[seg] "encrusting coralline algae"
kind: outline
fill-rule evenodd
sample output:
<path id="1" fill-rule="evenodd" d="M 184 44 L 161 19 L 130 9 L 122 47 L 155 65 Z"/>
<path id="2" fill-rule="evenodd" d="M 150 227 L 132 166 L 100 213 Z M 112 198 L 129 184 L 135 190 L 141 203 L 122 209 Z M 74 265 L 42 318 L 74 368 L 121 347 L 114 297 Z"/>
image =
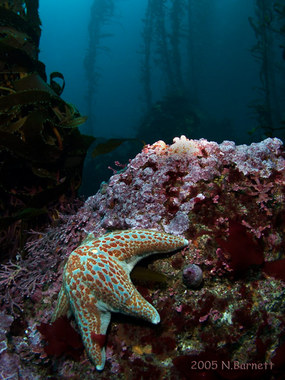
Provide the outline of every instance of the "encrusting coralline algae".
<path id="1" fill-rule="evenodd" d="M 107 337 L 106 364 L 104 371 L 96 374 L 96 378 L 113 379 L 161 378 L 170 379 L 186 378 L 204 370 L 206 378 L 223 373 L 224 379 L 231 379 L 234 371 L 238 379 L 265 375 L 268 371 L 278 374 L 284 357 L 284 265 L 284 184 L 285 172 L 284 149 L 281 141 L 275 138 L 252 144 L 237 146 L 229 140 L 219 144 L 205 140 L 188 140 L 184 135 L 169 146 L 161 141 L 146 147 L 125 168 L 114 175 L 73 215 L 62 215 L 60 224 L 50 227 L 43 235 L 33 233 L 27 247 L 28 254 L 14 262 L 2 265 L 0 271 L 1 297 L 0 348 L 0 374 L 5 378 L 41 379 L 50 376 L 65 378 L 79 376 L 89 379 L 94 378 L 94 367 L 88 360 L 82 346 L 71 335 L 69 322 L 65 320 L 49 325 L 61 284 L 61 275 L 66 259 L 89 232 L 96 237 L 112 230 L 139 229 L 152 229 L 183 236 L 190 241 L 188 249 L 170 256 L 145 262 L 143 267 L 135 269 L 131 277 L 138 290 L 159 312 L 161 320 L 160 325 L 154 326 L 127 317 L 114 319 Z M 203 272 L 203 283 L 196 289 L 188 289 L 183 280 L 183 268 L 193 264 L 198 265 Z M 230 371 L 222 367 L 222 363 L 260 364 L 259 369 L 254 370 Z M 69 337 L 63 345 L 64 330 Z M 193 367 L 193 363 L 200 363 L 200 367 Z"/>

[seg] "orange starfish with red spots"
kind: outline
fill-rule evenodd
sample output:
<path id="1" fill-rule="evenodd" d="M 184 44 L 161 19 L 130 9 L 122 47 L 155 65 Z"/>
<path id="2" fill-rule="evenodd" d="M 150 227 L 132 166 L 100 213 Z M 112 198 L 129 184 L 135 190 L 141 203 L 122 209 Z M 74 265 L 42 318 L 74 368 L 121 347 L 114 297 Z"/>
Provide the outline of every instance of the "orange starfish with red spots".
<path id="1" fill-rule="evenodd" d="M 118 312 L 133 316 L 142 318 L 155 324 L 160 323 L 160 316 L 154 307 L 144 299 L 131 282 L 129 274 L 138 261 L 152 254 L 171 252 L 185 247 L 189 244 L 185 238 L 151 230 L 128 230 L 110 233 L 96 239 L 92 234 L 76 249 L 70 255 L 64 269 L 62 287 L 60 292 L 56 309 L 53 316 L 53 321 L 59 317 L 68 313 L 73 313 L 80 331 L 88 356 L 95 365 L 97 370 L 103 370 L 105 363 L 105 339 L 112 312 Z"/>

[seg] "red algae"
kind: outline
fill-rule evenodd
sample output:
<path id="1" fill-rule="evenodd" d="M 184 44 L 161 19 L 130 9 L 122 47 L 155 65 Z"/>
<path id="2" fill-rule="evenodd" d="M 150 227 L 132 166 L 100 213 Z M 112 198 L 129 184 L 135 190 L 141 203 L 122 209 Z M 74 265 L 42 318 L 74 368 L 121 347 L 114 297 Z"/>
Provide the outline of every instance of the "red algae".
<path id="1" fill-rule="evenodd" d="M 38 327 L 38 329 L 44 338 L 47 343 L 44 349 L 47 355 L 57 357 L 64 355 L 72 357 L 75 360 L 79 360 L 84 348 L 82 343 L 81 336 L 71 327 L 70 323 L 66 317 L 61 317 L 51 324 L 41 323 Z"/>
<path id="2" fill-rule="evenodd" d="M 229 224 L 228 236 L 227 240 L 220 238 L 216 238 L 217 242 L 222 249 L 230 254 L 230 266 L 235 274 L 241 273 L 248 269 L 252 265 L 261 265 L 264 261 L 262 248 L 258 241 L 254 241 L 252 236 L 248 233 L 246 227 L 230 219 Z"/>
<path id="3" fill-rule="evenodd" d="M 281 260 L 269 261 L 271 262 L 266 262 L 263 267 L 263 272 L 269 276 L 271 276 L 277 279 L 279 279 L 285 281 L 285 259 L 279 259 Z"/>

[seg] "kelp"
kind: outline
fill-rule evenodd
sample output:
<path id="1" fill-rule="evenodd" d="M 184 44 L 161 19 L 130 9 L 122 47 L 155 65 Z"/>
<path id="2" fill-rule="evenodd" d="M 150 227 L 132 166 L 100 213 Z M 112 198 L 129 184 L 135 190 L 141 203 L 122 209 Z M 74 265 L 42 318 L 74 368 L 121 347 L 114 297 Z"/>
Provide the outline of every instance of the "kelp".
<path id="1" fill-rule="evenodd" d="M 19 92 L 4 96 L 0 100 L 0 112 L 5 112 L 9 113 L 12 107 L 16 106 L 17 110 L 21 110 L 22 107 L 26 105 L 33 105 L 42 103 L 43 105 L 47 104 L 48 105 L 52 105 L 54 100 L 58 103 L 63 102 L 61 99 L 53 99 L 52 95 L 47 91 L 43 91 L 36 89 L 30 90 Z"/>
<path id="2" fill-rule="evenodd" d="M 142 140 L 135 138 L 114 138 L 110 139 L 107 139 L 107 141 L 98 144 L 93 150 L 91 154 L 92 158 L 94 158 L 98 156 L 99 155 L 106 154 L 111 152 L 121 145 L 123 143 L 127 141 L 140 142 L 144 147 L 145 143 L 143 140 Z"/>
<path id="3" fill-rule="evenodd" d="M 46 163 L 51 163 L 57 161 L 61 153 L 57 146 L 51 146 L 44 144 L 42 140 L 38 139 L 39 145 L 22 142 L 21 138 L 20 138 L 9 133 L 0 131 L 0 146 L 1 150 L 5 150 L 9 152 L 12 156 L 29 161 L 31 163 L 39 163 L 37 164 Z M 30 168 L 33 169 L 33 167 Z"/>
<path id="4" fill-rule="evenodd" d="M 39 73 L 44 77 L 45 75 L 45 66 L 40 62 L 30 56 L 24 51 L 17 48 L 12 47 L 7 44 L 0 41 L 0 61 L 5 59 L 6 62 L 10 64 L 18 64 L 19 67 L 24 67 L 31 71 L 35 70 Z"/>
<path id="5" fill-rule="evenodd" d="M 160 70 L 164 80 L 165 86 L 165 96 L 176 94 L 185 94 L 188 79 L 183 72 L 182 67 L 184 65 L 189 66 L 182 53 L 185 48 L 185 41 L 188 37 L 190 28 L 187 24 L 188 20 L 187 16 L 190 10 L 186 0 L 174 0 L 168 1 L 152 0 L 148 0 L 146 7 L 145 16 L 143 20 L 143 58 L 141 68 L 141 77 L 144 88 L 145 101 L 147 106 L 148 113 L 152 105 L 152 89 L 151 82 L 153 74 L 154 67 Z"/>
<path id="6" fill-rule="evenodd" d="M 57 95 L 61 95 L 65 87 L 65 80 L 63 75 L 59 72 L 54 72 L 50 74 L 50 85 L 51 87 Z M 60 78 L 62 81 L 62 85 L 60 86 L 55 80 L 56 78 Z"/>
<path id="7" fill-rule="evenodd" d="M 0 26 L 7 26 L 12 27 L 19 31 L 26 33 L 28 37 L 32 39 L 35 46 L 39 46 L 40 36 L 40 22 L 37 11 L 33 10 L 34 16 L 33 20 L 31 13 L 28 12 L 24 13 L 25 7 L 19 6 L 16 11 L 7 7 L 7 8 L 1 5 L 1 9 Z M 28 16 L 30 22 L 27 22 L 22 16 Z M 19 3 L 26 3 L 25 1 L 19 1 Z M 25 9 L 32 9 L 31 6 Z M 27 3 L 33 3 L 31 1 L 27 1 Z M 18 13 L 22 13 L 22 15 L 16 14 Z M 12 7 L 13 9 L 13 4 Z"/>
<path id="8" fill-rule="evenodd" d="M 114 0 L 93 0 L 90 11 L 90 21 L 88 27 L 88 33 L 89 37 L 88 42 L 88 47 L 84 61 L 85 72 L 88 83 L 87 94 L 87 107 L 89 118 L 87 125 L 89 133 L 93 133 L 93 129 L 94 127 L 93 122 L 94 96 L 100 75 L 96 66 L 99 50 L 108 50 L 100 44 L 103 38 L 112 36 L 112 34 L 103 32 L 104 27 L 112 16 L 114 11 Z"/>
<path id="9" fill-rule="evenodd" d="M 38 1 L 34 0 L 1 3 L 0 8 L 0 174 L 1 178 L 0 189 L 0 243 L 3 250 L 2 255 L 6 257 L 15 253 L 25 242 L 25 230 L 39 227 L 48 221 L 56 208 L 76 195 L 81 182 L 83 162 L 88 148 L 92 141 L 92 137 L 82 135 L 78 130 L 78 126 L 86 121 L 86 117 L 82 116 L 74 106 L 66 102 L 60 97 L 65 85 L 64 76 L 58 72 L 51 73 L 48 85 L 44 64 L 38 61 L 38 48 L 40 33 L 40 22 L 37 11 Z"/>
<path id="10" fill-rule="evenodd" d="M 284 108 L 284 99 L 280 90 L 279 93 L 276 85 L 284 74 L 284 62 L 282 62 L 285 56 L 285 44 L 278 47 L 284 49 L 282 57 L 278 59 L 276 55 L 277 48 L 276 43 L 274 38 L 274 34 L 284 39 L 284 31 L 283 31 L 285 16 L 285 7 L 278 1 L 260 0 L 256 0 L 255 17 L 249 17 L 248 20 L 255 34 L 256 42 L 251 49 L 251 53 L 260 65 L 259 77 L 260 81 L 260 85 L 258 88 L 259 98 L 253 101 L 250 105 L 254 112 L 257 120 L 257 126 L 249 131 L 249 135 L 261 130 L 262 134 L 267 137 L 277 136 L 284 139 L 284 116 L 282 112 Z M 278 66 L 278 72 L 276 69 Z"/>

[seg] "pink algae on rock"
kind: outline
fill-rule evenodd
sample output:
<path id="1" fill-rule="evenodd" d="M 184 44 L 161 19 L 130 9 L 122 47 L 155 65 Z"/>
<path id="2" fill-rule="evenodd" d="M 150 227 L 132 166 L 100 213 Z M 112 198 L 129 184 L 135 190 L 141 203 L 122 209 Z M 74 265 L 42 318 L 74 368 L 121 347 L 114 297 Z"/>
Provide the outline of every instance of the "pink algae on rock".
<path id="1" fill-rule="evenodd" d="M 285 218 L 284 199 L 285 175 L 284 146 L 278 138 L 270 138 L 258 143 L 236 146 L 234 142 L 226 141 L 220 144 L 202 139 L 192 141 L 181 135 L 170 147 L 161 141 L 148 145 L 122 170 L 112 176 L 94 196 L 88 198 L 78 212 L 62 218 L 61 223 L 51 227 L 41 236 L 33 235 L 27 246 L 27 255 L 15 264 L 11 263 L 1 267 L 1 304 L 6 313 L 14 309 L 15 327 L 24 317 L 32 328 L 24 330 L 14 327 L 10 332 L 10 350 L 23 365 L 30 366 L 25 358 L 35 356 L 33 370 L 45 375 L 64 378 L 80 376 L 91 380 L 95 370 L 83 354 L 79 363 L 63 357 L 55 359 L 44 356 L 44 344 L 35 326 L 48 322 L 55 304 L 61 282 L 61 274 L 65 260 L 88 232 L 96 236 L 112 230 L 135 228 L 150 228 L 184 236 L 191 241 L 188 250 L 156 260 L 146 261 L 145 282 L 136 281 L 139 291 L 157 308 L 162 322 L 156 327 L 120 316 L 114 318 L 107 340 L 107 360 L 104 372 L 95 375 L 99 378 L 150 378 L 151 373 L 166 379 L 178 379 L 188 365 L 192 360 L 217 360 L 220 372 L 221 361 L 255 362 L 274 361 L 278 345 L 282 341 L 285 321 L 282 305 L 284 301 L 284 278 L 278 274 L 278 265 L 268 264 L 284 258 L 284 232 Z M 188 289 L 183 280 L 183 268 L 198 264 L 203 272 L 203 283 L 196 289 Z M 147 279 L 149 272 L 163 274 L 166 281 Z M 34 343 L 29 353 L 27 347 L 21 351 L 22 341 L 33 338 Z M 29 273 L 33 273 L 34 283 L 29 278 Z M 33 296 L 34 292 L 41 292 L 42 296 Z M 8 346 L 5 355 L 11 355 Z M 224 373 L 223 378 L 233 378 Z"/>

